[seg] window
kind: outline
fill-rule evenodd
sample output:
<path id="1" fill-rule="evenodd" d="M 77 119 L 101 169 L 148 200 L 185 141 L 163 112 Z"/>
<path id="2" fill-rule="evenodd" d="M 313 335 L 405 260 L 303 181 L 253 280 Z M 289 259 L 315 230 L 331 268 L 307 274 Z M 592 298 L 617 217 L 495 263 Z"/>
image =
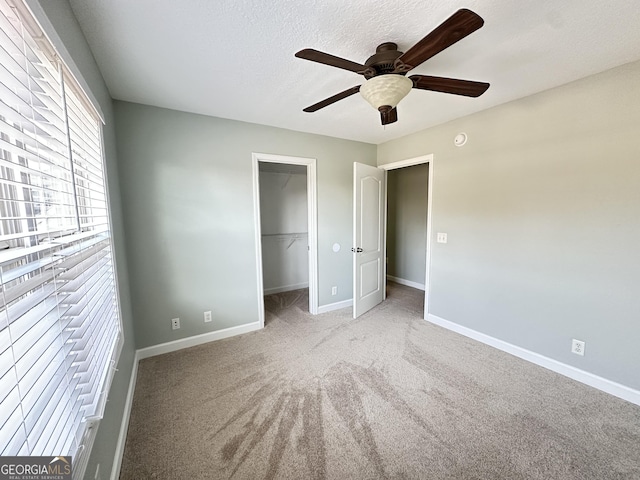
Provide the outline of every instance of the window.
<path id="1" fill-rule="evenodd" d="M 75 80 L 59 59 L 26 7 L 17 0 L 0 0 L 0 415 L 0 455 L 74 455 L 74 476 L 82 475 L 95 431 L 95 423 L 101 416 L 122 340 L 113 258 L 102 146 L 100 117 Z"/>

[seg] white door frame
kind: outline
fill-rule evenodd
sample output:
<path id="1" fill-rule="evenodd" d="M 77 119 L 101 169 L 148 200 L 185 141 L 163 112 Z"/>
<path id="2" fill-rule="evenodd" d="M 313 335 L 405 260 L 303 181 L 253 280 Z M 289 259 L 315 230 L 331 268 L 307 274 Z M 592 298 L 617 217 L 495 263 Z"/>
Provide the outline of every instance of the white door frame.
<path id="1" fill-rule="evenodd" d="M 264 307 L 264 298 L 261 225 L 259 179 L 259 162 L 289 164 L 306 166 L 307 172 L 307 205 L 308 209 L 307 216 L 308 227 L 309 265 L 309 312 L 314 315 L 318 313 L 318 271 L 317 248 L 317 190 L 316 159 L 261 153 L 252 153 L 253 185 L 255 239 L 257 270 L 258 315 L 261 328 L 264 327 L 265 314 Z"/>
<path id="2" fill-rule="evenodd" d="M 387 189 L 388 182 L 387 181 L 388 171 L 405 167 L 428 163 L 428 171 L 427 226 L 426 253 L 425 287 L 424 318 L 427 319 L 429 312 L 430 281 L 431 259 L 432 215 L 433 173 L 433 154 L 430 154 L 377 166 L 385 171 L 385 210 L 384 233 L 384 247 L 386 256 L 387 240 L 387 210 L 388 206 Z M 386 282 L 386 269 L 387 265 L 385 260 L 384 265 L 384 277 Z"/>

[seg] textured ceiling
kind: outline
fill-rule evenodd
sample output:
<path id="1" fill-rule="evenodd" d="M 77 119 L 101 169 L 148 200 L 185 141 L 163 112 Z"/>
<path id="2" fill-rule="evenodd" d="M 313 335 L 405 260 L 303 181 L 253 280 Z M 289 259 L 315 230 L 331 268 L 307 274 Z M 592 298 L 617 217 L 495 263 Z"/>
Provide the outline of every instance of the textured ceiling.
<path id="1" fill-rule="evenodd" d="M 640 58 L 640 10 L 637 0 L 552 0 L 435 1 L 413 0 L 311 0 L 70 0 L 112 95 L 116 99 L 367 142 L 376 144 L 581 78 Z M 398 107 L 399 122 L 381 127 L 378 113 L 357 94 L 315 113 L 303 113 L 302 108 L 365 81 L 361 75 L 295 58 L 294 53 L 304 48 L 312 48 L 363 63 L 381 42 L 395 41 L 404 52 L 459 8 L 469 8 L 485 19 L 485 26 L 411 72 L 491 82 L 491 87 L 481 98 L 470 98 L 413 89 Z"/>

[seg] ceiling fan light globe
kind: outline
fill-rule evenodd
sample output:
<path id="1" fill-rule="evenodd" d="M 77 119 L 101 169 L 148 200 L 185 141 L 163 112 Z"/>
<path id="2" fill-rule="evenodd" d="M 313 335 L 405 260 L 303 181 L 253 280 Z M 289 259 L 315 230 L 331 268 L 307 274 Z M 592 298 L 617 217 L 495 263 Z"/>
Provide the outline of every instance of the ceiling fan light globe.
<path id="1" fill-rule="evenodd" d="M 377 110 L 383 106 L 395 107 L 410 91 L 413 86 L 413 81 L 404 76 L 395 74 L 387 74 L 383 75 L 379 75 L 370 79 L 359 89 L 362 96 L 371 106 Z"/>

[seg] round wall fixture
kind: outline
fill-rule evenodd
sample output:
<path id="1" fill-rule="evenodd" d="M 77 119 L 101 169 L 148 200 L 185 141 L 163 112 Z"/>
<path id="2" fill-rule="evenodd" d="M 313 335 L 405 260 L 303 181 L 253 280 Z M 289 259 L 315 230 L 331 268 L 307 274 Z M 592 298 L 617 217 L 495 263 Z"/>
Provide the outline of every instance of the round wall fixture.
<path id="1" fill-rule="evenodd" d="M 339 252 L 341 248 L 340 244 L 336 243 L 334 243 L 332 249 L 335 253 Z"/>
<path id="2" fill-rule="evenodd" d="M 468 138 L 466 133 L 458 133 L 454 138 L 454 143 L 457 147 L 461 147 L 462 146 L 466 143 Z"/>

